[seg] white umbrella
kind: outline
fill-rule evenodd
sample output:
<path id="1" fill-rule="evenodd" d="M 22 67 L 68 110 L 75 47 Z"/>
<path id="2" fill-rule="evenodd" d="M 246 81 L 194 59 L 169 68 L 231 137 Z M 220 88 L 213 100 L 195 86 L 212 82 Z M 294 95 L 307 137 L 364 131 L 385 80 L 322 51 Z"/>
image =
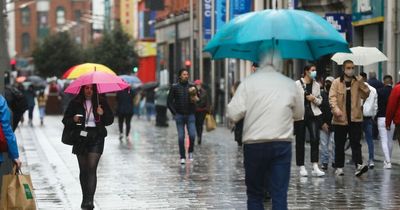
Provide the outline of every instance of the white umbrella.
<path id="1" fill-rule="evenodd" d="M 342 65 L 345 60 L 351 60 L 353 61 L 355 65 L 359 65 L 364 66 L 384 61 L 387 61 L 387 57 L 380 51 L 375 47 L 362 47 L 358 46 L 360 47 L 356 47 L 350 48 L 350 49 L 352 53 L 336 53 L 332 56 L 331 60 L 335 61 L 337 64 Z"/>

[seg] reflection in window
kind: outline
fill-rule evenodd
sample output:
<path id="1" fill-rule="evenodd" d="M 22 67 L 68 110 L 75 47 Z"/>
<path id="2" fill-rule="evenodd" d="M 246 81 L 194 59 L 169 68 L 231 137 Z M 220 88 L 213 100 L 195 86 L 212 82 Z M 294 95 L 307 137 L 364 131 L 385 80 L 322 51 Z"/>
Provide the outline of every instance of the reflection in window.
<path id="1" fill-rule="evenodd" d="M 58 7 L 56 11 L 56 21 L 57 25 L 61 25 L 65 24 L 65 9 L 62 7 Z"/>
<path id="2" fill-rule="evenodd" d="M 30 22 L 30 9 L 27 7 L 23 7 L 25 8 L 21 9 L 21 21 L 23 25 L 28 25 Z"/>
<path id="3" fill-rule="evenodd" d="M 30 51 L 30 35 L 27 33 L 23 33 L 22 36 L 22 52 L 24 52 L 25 53 Z"/>

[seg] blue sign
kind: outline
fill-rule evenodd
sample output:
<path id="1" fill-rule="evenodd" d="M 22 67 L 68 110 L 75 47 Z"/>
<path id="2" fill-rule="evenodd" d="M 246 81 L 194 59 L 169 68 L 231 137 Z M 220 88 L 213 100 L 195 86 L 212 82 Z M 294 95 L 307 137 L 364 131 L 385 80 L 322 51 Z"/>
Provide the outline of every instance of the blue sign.
<path id="1" fill-rule="evenodd" d="M 325 18 L 328 22 L 332 24 L 332 25 L 337 31 L 341 33 L 345 36 L 344 38 L 349 42 L 351 41 L 352 35 L 351 15 L 340 13 L 327 13 L 325 16 Z"/>
<path id="2" fill-rule="evenodd" d="M 226 20 L 226 0 L 215 0 L 215 32 L 216 32 L 225 24 Z"/>
<path id="3" fill-rule="evenodd" d="M 230 0 L 230 19 L 232 19 L 242 14 L 247 13 L 251 11 L 252 1 L 250 0 Z"/>
<path id="4" fill-rule="evenodd" d="M 203 3 L 203 38 L 206 40 L 210 40 L 211 38 L 212 32 L 211 25 L 212 5 L 212 1 L 214 0 L 204 0 L 202 1 Z"/>

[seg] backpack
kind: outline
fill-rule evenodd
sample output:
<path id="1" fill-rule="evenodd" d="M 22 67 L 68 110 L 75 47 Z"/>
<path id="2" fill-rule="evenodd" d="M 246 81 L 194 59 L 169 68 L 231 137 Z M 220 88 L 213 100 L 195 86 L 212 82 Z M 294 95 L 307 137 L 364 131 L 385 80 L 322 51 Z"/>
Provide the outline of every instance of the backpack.
<path id="1" fill-rule="evenodd" d="M 24 95 L 20 90 L 15 87 L 7 86 L 5 89 L 5 97 L 8 105 L 11 110 L 14 114 L 18 114 L 22 115 L 28 108 L 28 102 Z"/>

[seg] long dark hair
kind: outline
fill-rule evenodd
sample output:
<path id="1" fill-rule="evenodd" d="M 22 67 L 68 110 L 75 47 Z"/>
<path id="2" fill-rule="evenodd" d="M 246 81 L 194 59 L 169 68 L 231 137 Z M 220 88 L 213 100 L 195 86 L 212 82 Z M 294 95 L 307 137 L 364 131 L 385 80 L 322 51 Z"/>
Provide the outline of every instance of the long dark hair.
<path id="1" fill-rule="evenodd" d="M 99 94 L 98 95 L 97 86 L 98 85 L 94 84 L 92 85 L 93 89 L 93 94 L 91 100 L 94 108 L 97 108 L 98 106 L 98 96 L 99 98 L 99 99 L 103 99 L 103 96 Z M 84 91 L 84 86 L 81 86 L 81 88 L 78 95 L 75 98 L 76 101 L 82 104 L 86 101 Z"/>

